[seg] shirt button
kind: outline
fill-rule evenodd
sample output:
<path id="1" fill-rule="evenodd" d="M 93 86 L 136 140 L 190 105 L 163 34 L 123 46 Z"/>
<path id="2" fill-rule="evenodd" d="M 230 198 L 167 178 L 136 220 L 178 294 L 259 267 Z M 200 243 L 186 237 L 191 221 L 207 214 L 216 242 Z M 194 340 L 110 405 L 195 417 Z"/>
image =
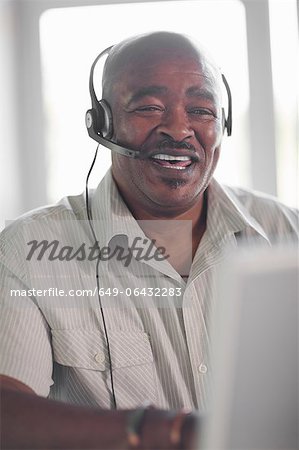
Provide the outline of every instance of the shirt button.
<path id="1" fill-rule="evenodd" d="M 105 362 L 105 354 L 103 352 L 99 352 L 94 355 L 94 359 L 97 363 L 101 363 Z"/>
<path id="2" fill-rule="evenodd" d="M 207 366 L 206 365 L 202 363 L 202 364 L 199 365 L 198 370 L 201 374 L 206 374 L 208 370 Z"/>

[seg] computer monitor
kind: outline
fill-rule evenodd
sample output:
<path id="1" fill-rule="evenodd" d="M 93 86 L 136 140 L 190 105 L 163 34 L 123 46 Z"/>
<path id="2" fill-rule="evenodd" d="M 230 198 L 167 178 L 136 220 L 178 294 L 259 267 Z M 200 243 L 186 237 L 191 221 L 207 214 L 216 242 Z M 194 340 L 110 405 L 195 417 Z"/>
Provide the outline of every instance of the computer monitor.
<path id="1" fill-rule="evenodd" d="M 264 249 L 252 249 L 246 248 L 236 254 L 224 268 L 219 286 L 220 293 L 219 300 L 214 312 L 214 329 L 212 333 L 211 361 L 213 377 L 211 406 L 201 431 L 199 449 L 228 450 L 275 449 L 294 450 L 299 448 L 298 395 L 299 390 L 298 363 L 298 247 L 294 245 L 285 247 Z"/>

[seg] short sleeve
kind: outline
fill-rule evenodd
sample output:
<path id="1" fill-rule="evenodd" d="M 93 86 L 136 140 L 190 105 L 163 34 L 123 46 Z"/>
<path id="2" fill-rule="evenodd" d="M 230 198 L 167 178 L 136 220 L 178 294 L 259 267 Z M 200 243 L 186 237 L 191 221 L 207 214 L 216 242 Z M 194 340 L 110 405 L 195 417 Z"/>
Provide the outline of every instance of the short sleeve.
<path id="1" fill-rule="evenodd" d="M 0 319 L 0 373 L 14 378 L 26 384 L 39 395 L 48 396 L 50 387 L 53 383 L 52 377 L 53 363 L 51 343 L 51 334 L 47 323 L 34 298 L 27 295 L 29 288 L 26 284 L 22 275 L 21 258 L 18 254 L 17 247 L 9 235 L 2 233 L 0 244 L 0 290 L 1 294 L 0 305 L 1 310 Z"/>

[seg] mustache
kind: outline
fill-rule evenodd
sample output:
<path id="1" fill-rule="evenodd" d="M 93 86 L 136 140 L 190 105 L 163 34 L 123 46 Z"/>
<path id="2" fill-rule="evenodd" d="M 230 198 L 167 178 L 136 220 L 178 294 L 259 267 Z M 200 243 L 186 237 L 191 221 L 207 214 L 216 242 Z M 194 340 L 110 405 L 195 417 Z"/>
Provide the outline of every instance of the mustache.
<path id="1" fill-rule="evenodd" d="M 197 152 L 196 151 L 195 147 L 191 144 L 185 141 L 177 141 L 170 139 L 163 139 L 163 140 L 159 142 L 157 146 L 160 149 L 158 150 L 177 149 L 185 149 L 192 150 L 193 152 Z"/>

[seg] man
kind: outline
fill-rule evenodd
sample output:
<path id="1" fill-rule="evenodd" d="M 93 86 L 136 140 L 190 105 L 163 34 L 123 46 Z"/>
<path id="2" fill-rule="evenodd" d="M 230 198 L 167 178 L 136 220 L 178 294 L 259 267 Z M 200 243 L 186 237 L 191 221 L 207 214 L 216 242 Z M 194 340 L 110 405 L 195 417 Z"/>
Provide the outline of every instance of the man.
<path id="1" fill-rule="evenodd" d="M 112 154 L 112 169 L 88 200 L 93 221 L 92 233 L 87 219 L 85 199 L 81 196 L 67 198 L 58 205 L 31 213 L 10 226 L 1 237 L 1 277 L 3 297 L 2 358 L 0 370 L 2 374 L 3 434 L 4 446 L 17 448 L 191 448 L 195 446 L 195 416 L 184 412 L 181 408 L 205 410 L 208 404 L 208 352 L 210 312 L 213 304 L 217 268 L 227 249 L 236 247 L 238 239 L 256 239 L 268 245 L 295 233 L 296 214 L 274 200 L 241 190 L 223 188 L 212 177 L 219 157 L 225 122 L 221 105 L 222 80 L 220 72 L 208 56 L 185 37 L 177 34 L 160 32 L 129 39 L 113 47 L 107 59 L 103 76 L 103 97 L 111 108 L 113 124 L 112 141 L 139 152 L 144 158 L 136 159 Z M 90 243 L 96 241 L 102 250 L 101 259 L 85 256 L 87 238 Z M 159 252 L 141 260 L 137 242 L 147 247 L 154 243 Z M 82 299 L 78 290 L 98 286 L 102 294 Z M 69 294 L 67 298 L 52 294 L 54 287 Z M 11 289 L 22 290 L 27 296 L 12 297 Z M 146 399 L 155 407 L 145 410 L 140 408 Z M 104 258 L 105 253 L 116 255 L 119 249 L 118 258 Z"/>

